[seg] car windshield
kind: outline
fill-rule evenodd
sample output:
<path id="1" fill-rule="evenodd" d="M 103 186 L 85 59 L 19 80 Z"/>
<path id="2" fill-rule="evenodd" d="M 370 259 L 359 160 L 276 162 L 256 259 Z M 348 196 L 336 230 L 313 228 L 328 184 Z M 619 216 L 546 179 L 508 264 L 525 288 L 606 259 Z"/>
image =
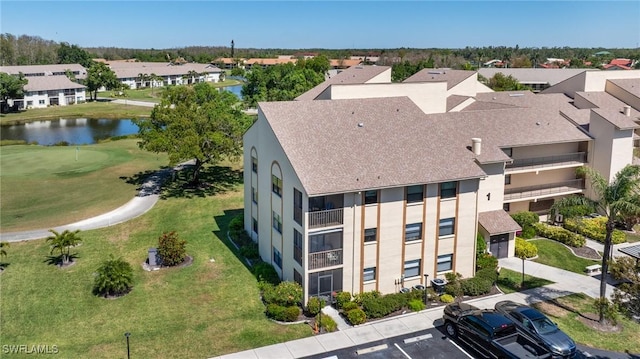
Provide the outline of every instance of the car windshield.
<path id="1" fill-rule="evenodd" d="M 545 317 L 541 317 L 534 320 L 532 322 L 537 332 L 542 335 L 552 333 L 558 330 L 558 329 L 555 324 Z"/>

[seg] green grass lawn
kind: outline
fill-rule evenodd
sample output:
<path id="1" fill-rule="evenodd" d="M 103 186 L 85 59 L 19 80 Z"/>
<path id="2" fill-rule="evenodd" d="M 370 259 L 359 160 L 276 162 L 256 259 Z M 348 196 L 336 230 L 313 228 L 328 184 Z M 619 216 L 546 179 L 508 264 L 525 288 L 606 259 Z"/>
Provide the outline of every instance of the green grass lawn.
<path id="1" fill-rule="evenodd" d="M 38 120 L 44 120 L 64 118 L 100 118 L 113 119 L 147 117 L 151 115 L 152 108 L 148 107 L 126 105 L 107 102 L 88 102 L 84 103 L 66 106 L 52 106 L 47 108 L 37 109 L 31 109 L 15 113 L 4 114 L 0 115 L 0 125 L 8 125 L 21 123 Z"/>
<path id="2" fill-rule="evenodd" d="M 156 87 L 152 88 L 148 87 L 149 88 L 131 89 L 122 91 L 125 95 L 119 95 L 117 91 L 104 91 L 98 93 L 98 97 L 114 98 L 119 99 L 127 99 L 139 101 L 145 101 L 159 103 L 162 92 L 162 87 Z M 242 84 L 241 80 L 229 79 L 222 82 L 212 83 L 208 83 L 213 87 L 217 88 Z"/>
<path id="3" fill-rule="evenodd" d="M 577 342 L 592 347 L 621 352 L 640 353 L 640 323 L 621 317 L 620 320 L 621 331 L 617 332 L 605 332 L 594 329 L 584 323 L 589 321 L 584 319 L 579 319 L 579 313 L 585 314 L 589 313 L 597 319 L 597 312 L 593 305 L 593 299 L 583 294 L 575 294 L 565 297 L 559 298 L 554 301 L 535 304 L 534 306 L 544 312 L 565 332 Z"/>
<path id="4" fill-rule="evenodd" d="M 145 172 L 159 169 L 169 163 L 165 154 L 159 155 L 138 149 L 136 138 L 116 141 L 110 141 L 99 144 L 79 146 L 76 162 L 76 146 L 34 146 L 30 145 L 4 146 L 0 152 L 0 197 L 2 232 L 47 228 L 70 223 L 107 212 L 120 206 L 133 198 Z"/>
<path id="5" fill-rule="evenodd" d="M 2 276 L 1 328 L 3 344 L 38 343 L 58 346 L 60 358 L 123 358 L 126 351 L 124 332 L 131 332 L 131 358 L 202 358 L 234 352 L 308 336 L 312 334 L 310 326 L 303 324 L 281 326 L 267 320 L 255 278 L 230 249 L 224 234 L 230 219 L 242 212 L 242 191 L 233 191 L 205 197 L 173 198 L 161 201 L 148 213 L 122 225 L 79 233 L 84 242 L 75 251 L 78 257 L 75 265 L 63 270 L 45 263 L 50 247 L 42 240 L 12 244 L 4 261 L 8 266 Z M 134 268 L 134 287 L 131 293 L 119 299 L 103 299 L 92 295 L 93 274 L 100 262 L 111 255 L 125 258 Z M 195 258 L 191 266 L 151 272 L 144 271 L 141 266 L 147 255 L 148 248 L 157 246 L 158 237 L 163 231 L 175 231 L 187 242 L 187 253 Z"/>
<path id="6" fill-rule="evenodd" d="M 524 284 L 524 288 L 521 287 L 522 279 L 522 273 L 514 271 L 505 268 L 501 268 L 497 284 L 501 291 L 507 294 L 519 291 L 521 290 L 534 288 L 543 286 L 554 283 L 554 282 L 544 279 L 532 276 L 525 273 Z"/>
<path id="7" fill-rule="evenodd" d="M 575 256 L 568 248 L 556 241 L 544 239 L 538 239 L 531 242 L 535 244 L 538 248 L 538 258 L 533 260 L 536 262 L 577 273 L 584 274 L 585 268 L 587 266 L 600 263 L 600 261 L 586 259 Z"/>

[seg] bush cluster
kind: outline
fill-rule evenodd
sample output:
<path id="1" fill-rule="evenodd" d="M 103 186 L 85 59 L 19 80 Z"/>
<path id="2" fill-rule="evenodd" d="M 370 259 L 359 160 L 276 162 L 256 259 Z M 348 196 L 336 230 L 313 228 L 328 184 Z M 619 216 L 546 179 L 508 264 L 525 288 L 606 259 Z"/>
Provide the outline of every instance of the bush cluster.
<path id="1" fill-rule="evenodd" d="M 186 255 L 186 241 L 179 238 L 178 234 L 174 231 L 163 233 L 159 238 L 157 252 L 161 259 L 162 265 L 169 266 L 174 266 L 184 262 Z"/>
<path id="2" fill-rule="evenodd" d="M 543 223 L 535 223 L 534 227 L 538 235 L 547 238 L 552 239 L 572 247 L 582 247 L 586 244 L 586 239 L 581 235 L 572 232 L 564 228 L 560 227 L 553 226 Z"/>
<path id="3" fill-rule="evenodd" d="M 342 309 L 346 303 L 350 303 L 352 298 L 351 293 L 343 291 L 336 293 L 336 301 L 337 307 L 338 309 Z"/>
<path id="4" fill-rule="evenodd" d="M 595 218 L 569 218 L 564 221 L 564 228 L 570 231 L 578 233 L 584 236 L 600 242 L 604 242 L 606 235 L 606 227 L 607 217 L 599 217 Z M 626 235 L 621 230 L 614 229 L 612 236 L 612 243 L 615 244 L 624 243 L 626 240 Z"/>
<path id="5" fill-rule="evenodd" d="M 515 256 L 519 258 L 532 258 L 537 256 L 538 250 L 536 245 L 521 238 L 516 237 L 515 246 Z"/>
<path id="6" fill-rule="evenodd" d="M 271 264 L 264 262 L 259 262 L 253 266 L 253 275 L 257 278 L 259 282 L 264 282 L 269 283 L 273 285 L 276 285 L 280 283 L 280 279 L 275 269 Z"/>
<path id="7" fill-rule="evenodd" d="M 291 322 L 297 320 L 300 313 L 300 308 L 298 305 L 302 298 L 302 288 L 297 282 L 281 282 L 276 286 L 265 283 L 262 284 L 262 298 L 266 305 L 266 311 L 267 316 L 278 321 Z"/>
<path id="8" fill-rule="evenodd" d="M 440 296 L 440 301 L 444 303 L 453 303 L 454 301 L 454 297 L 449 294 L 444 294 Z"/>
<path id="9" fill-rule="evenodd" d="M 266 313 L 268 317 L 278 321 L 289 322 L 296 321 L 300 313 L 300 308 L 297 306 L 283 306 L 273 303 L 267 305 L 266 309 Z"/>
<path id="10" fill-rule="evenodd" d="M 357 307 L 346 312 L 346 316 L 351 325 L 357 325 L 365 323 L 367 318 L 365 312 L 361 309 Z"/>
<path id="11" fill-rule="evenodd" d="M 523 212 L 518 212 L 511 215 L 512 218 L 522 227 L 522 231 L 521 236 L 526 239 L 534 238 L 535 234 L 535 230 L 533 228 L 534 225 L 539 222 L 539 217 L 536 213 L 528 211 L 521 211 Z"/>
<path id="12" fill-rule="evenodd" d="M 238 215 L 231 220 L 229 224 L 229 235 L 235 244 L 239 247 L 239 251 L 241 255 L 250 260 L 256 260 L 260 259 L 258 244 L 254 242 L 244 229 L 244 219 L 243 215 Z"/>
<path id="13" fill-rule="evenodd" d="M 464 295 L 472 296 L 476 296 L 486 294 L 490 292 L 492 288 L 498 277 L 498 274 L 495 268 L 487 268 L 477 271 L 475 277 L 464 279 L 460 281 L 461 289 Z"/>
<path id="14" fill-rule="evenodd" d="M 408 304 L 408 308 L 412 311 L 417 312 L 425 309 L 425 305 L 423 301 L 424 300 L 413 299 L 411 300 L 410 300 Z"/>
<path id="15" fill-rule="evenodd" d="M 321 299 L 317 297 L 310 297 L 307 303 L 306 309 L 307 313 L 311 316 L 315 316 L 319 313 L 320 313 L 321 309 L 325 304 L 324 300 Z"/>
<path id="16" fill-rule="evenodd" d="M 328 332 L 333 332 L 337 330 L 337 323 L 330 316 L 320 313 L 315 317 L 316 323 L 320 323 L 321 322 L 323 328 Z M 320 321 L 320 317 L 321 315 L 321 319 Z"/>
<path id="17" fill-rule="evenodd" d="M 481 270 L 487 268 L 496 268 L 498 264 L 498 259 L 490 254 L 488 253 L 483 253 L 477 257 L 476 264 L 476 268 L 477 270 Z"/>
<path id="18" fill-rule="evenodd" d="M 381 318 L 401 309 L 407 305 L 407 299 L 404 293 L 392 293 L 377 298 L 373 297 L 368 297 L 362 300 L 362 308 L 368 318 Z"/>

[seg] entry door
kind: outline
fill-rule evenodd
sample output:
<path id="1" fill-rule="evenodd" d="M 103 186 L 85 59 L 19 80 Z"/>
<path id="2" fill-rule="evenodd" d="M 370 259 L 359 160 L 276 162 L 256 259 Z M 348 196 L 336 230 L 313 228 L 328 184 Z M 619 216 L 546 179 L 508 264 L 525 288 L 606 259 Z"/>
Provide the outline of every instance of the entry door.
<path id="1" fill-rule="evenodd" d="M 320 275 L 318 278 L 318 285 L 319 291 L 318 295 L 321 296 L 330 296 L 333 290 L 333 277 L 332 273 L 327 275 Z"/>
<path id="2" fill-rule="evenodd" d="M 508 253 L 509 233 L 504 234 L 496 235 L 490 237 L 490 251 L 493 256 L 497 258 L 504 258 L 508 257 Z"/>

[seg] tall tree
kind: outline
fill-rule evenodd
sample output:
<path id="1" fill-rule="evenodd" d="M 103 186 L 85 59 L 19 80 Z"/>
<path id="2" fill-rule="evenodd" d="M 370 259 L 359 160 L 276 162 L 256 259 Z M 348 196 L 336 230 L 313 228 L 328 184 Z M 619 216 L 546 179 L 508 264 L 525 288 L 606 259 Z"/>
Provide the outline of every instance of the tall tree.
<path id="1" fill-rule="evenodd" d="M 516 91 L 529 90 L 530 88 L 526 86 L 521 84 L 517 79 L 510 75 L 506 76 L 503 73 L 499 72 L 489 79 L 486 85 L 495 91 Z"/>
<path id="2" fill-rule="evenodd" d="M 24 97 L 24 86 L 29 82 L 21 73 L 17 76 L 11 75 L 7 73 L 0 72 L 0 98 L 3 102 L 2 107 L 2 111 L 4 112 L 8 99 L 15 99 Z"/>
<path id="3" fill-rule="evenodd" d="M 85 83 L 90 94 L 93 93 L 93 100 L 97 100 L 97 91 L 103 87 L 107 90 L 112 90 L 120 88 L 121 84 L 118 80 L 115 73 L 105 64 L 101 62 L 94 62 L 89 68 L 87 72 L 87 76 Z"/>
<path id="4" fill-rule="evenodd" d="M 66 42 L 62 42 L 57 50 L 57 59 L 59 64 L 79 64 L 86 68 L 90 67 L 93 61 L 90 54 L 76 45 L 70 45 Z"/>
<path id="5" fill-rule="evenodd" d="M 141 140 L 138 146 L 149 151 L 158 153 L 165 152 L 169 155 L 170 164 L 174 165 L 182 161 L 195 160 L 194 172 L 191 179 L 193 183 L 197 183 L 199 173 L 204 164 L 215 164 L 226 158 L 234 158 L 240 155 L 242 151 L 242 136 L 251 123 L 251 119 L 240 110 L 237 103 L 237 97 L 228 91 L 219 91 L 208 83 L 204 82 L 191 86 L 181 86 L 169 87 L 163 92 L 160 104 L 154 107 L 150 118 L 141 118 L 134 121 L 139 128 L 139 133 Z"/>
<path id="6" fill-rule="evenodd" d="M 52 233 L 52 235 L 46 238 L 46 241 L 51 243 L 51 254 L 55 251 L 59 251 L 62 259 L 63 264 L 69 263 L 71 256 L 70 252 L 70 248 L 79 244 L 83 240 L 78 236 L 79 230 L 73 231 L 65 230 L 61 233 L 51 229 L 48 231 Z"/>
<path id="7" fill-rule="evenodd" d="M 593 200 L 583 196 L 572 196 L 563 198 L 552 206 L 552 214 L 558 213 L 564 209 L 577 206 L 593 206 L 608 218 L 605 225 L 606 231 L 604 243 L 604 252 L 602 258 L 602 275 L 600 281 L 600 303 L 606 303 L 606 275 L 608 270 L 612 247 L 612 235 L 616 221 L 621 220 L 630 215 L 640 214 L 640 166 L 634 165 L 627 165 L 615 175 L 611 182 L 598 172 L 588 167 L 584 168 L 597 198 Z M 600 304 L 599 309 L 599 320 L 602 324 L 605 320 L 605 308 Z"/>

